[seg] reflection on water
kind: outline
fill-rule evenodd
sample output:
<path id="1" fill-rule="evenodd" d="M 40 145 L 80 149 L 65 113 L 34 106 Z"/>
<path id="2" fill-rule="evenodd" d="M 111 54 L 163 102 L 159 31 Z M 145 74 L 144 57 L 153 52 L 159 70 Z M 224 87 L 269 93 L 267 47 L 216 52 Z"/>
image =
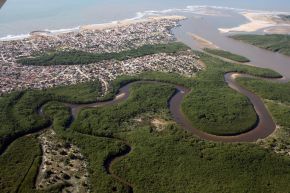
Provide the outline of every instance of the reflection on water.
<path id="1" fill-rule="evenodd" d="M 5 4 L 6 0 L 0 0 L 0 10 L 4 4 Z"/>

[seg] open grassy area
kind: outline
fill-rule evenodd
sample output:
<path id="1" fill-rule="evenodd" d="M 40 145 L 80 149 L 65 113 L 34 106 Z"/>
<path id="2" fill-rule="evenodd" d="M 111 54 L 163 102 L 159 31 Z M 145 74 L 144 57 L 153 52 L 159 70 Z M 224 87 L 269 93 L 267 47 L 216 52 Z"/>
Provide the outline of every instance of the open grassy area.
<path id="1" fill-rule="evenodd" d="M 278 52 L 282 54 L 290 56 L 290 35 L 283 35 L 273 34 L 271 35 L 236 35 L 230 36 L 233 38 L 237 40 L 240 40 L 245 42 L 256 46 L 262 48 L 275 52 Z"/>
<path id="2" fill-rule="evenodd" d="M 27 58 L 22 58 L 17 61 L 24 65 L 41 65 L 45 66 L 54 65 L 66 65 L 87 64 L 94 63 L 102 61 L 107 60 L 115 59 L 120 61 L 143 56 L 161 53 L 174 53 L 178 51 L 186 50 L 190 49 L 185 45 L 181 43 L 176 42 L 167 44 L 149 45 L 145 45 L 139 48 L 120 52 L 116 53 L 91 53 L 80 51 L 75 50 L 71 51 L 52 51 L 44 54 L 31 57 Z"/>
<path id="3" fill-rule="evenodd" d="M 215 49 L 205 48 L 204 51 L 211 54 L 219 56 L 225 58 L 229 59 L 234 61 L 244 63 L 249 62 L 251 61 L 247 58 L 246 57 L 231 53 L 231 52 L 226 51 L 218 49 Z"/>

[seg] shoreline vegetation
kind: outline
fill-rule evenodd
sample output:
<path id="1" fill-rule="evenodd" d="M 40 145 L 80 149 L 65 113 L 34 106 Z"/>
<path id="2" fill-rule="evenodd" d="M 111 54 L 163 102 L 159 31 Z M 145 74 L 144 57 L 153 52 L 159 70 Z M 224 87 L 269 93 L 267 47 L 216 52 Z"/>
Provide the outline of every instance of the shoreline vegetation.
<path id="1" fill-rule="evenodd" d="M 290 56 L 290 35 L 273 34 L 267 35 L 244 35 L 240 34 L 242 35 L 237 35 L 229 36 L 232 38 L 236 40 L 242 41 L 249 44 L 265 49 L 269 50 L 270 51 L 275 52 L 289 56 Z"/>
<path id="2" fill-rule="evenodd" d="M 228 144 L 212 142 L 199 139 L 188 132 L 183 131 L 181 127 L 174 123 L 168 109 L 168 101 L 175 91 L 173 86 L 162 84 L 134 84 L 131 89 L 132 93 L 126 101 L 111 106 L 83 109 L 73 121 L 70 110 L 64 103 L 87 103 L 94 101 L 109 100 L 115 96 L 122 85 L 139 80 L 154 80 L 176 84 L 183 85 L 191 89 L 191 93 L 187 95 L 182 104 L 182 110 L 194 126 L 206 132 L 218 135 L 227 135 L 245 132 L 254 126 L 257 121 L 256 114 L 249 100 L 244 96 L 229 88 L 224 79 L 224 74 L 228 72 L 235 72 L 249 74 L 262 77 L 278 78 L 282 76 L 271 70 L 230 63 L 204 53 L 193 51 L 203 62 L 206 66 L 206 70 L 198 72 L 195 78 L 189 78 L 173 73 L 147 72 L 133 76 L 123 76 L 111 82 L 109 95 L 102 97 L 100 82 L 91 82 L 65 87 L 59 87 L 42 90 L 28 90 L 21 92 L 16 92 L 0 97 L 0 106 L 3 110 L 0 115 L 1 149 L 17 138 L 0 156 L 0 164 L 4 169 L 0 171 L 1 189 L 9 191 L 30 192 L 57 192 L 69 184 L 54 186 L 49 190 L 41 191 L 34 189 L 41 154 L 39 144 L 34 134 L 22 137 L 20 136 L 40 130 L 51 124 L 57 135 L 68 143 L 78 146 L 88 163 L 89 180 L 91 192 L 102 192 L 106 193 L 117 192 L 123 193 L 128 192 L 128 187 L 121 181 L 108 174 L 104 165 L 105 161 L 127 150 L 128 154 L 109 168 L 115 175 L 132 186 L 133 192 L 198 192 L 202 193 L 215 192 L 232 192 L 241 193 L 248 191 L 255 193 L 268 191 L 277 192 L 284 192 L 289 189 L 290 171 L 289 167 L 290 161 L 288 157 L 278 155 L 255 144 L 241 143 Z M 170 122 L 162 129 L 158 128 L 151 122 L 157 118 Z M 135 49 L 129 55 L 135 57 L 139 56 L 140 52 Z M 43 116 L 39 116 L 39 110 L 45 103 Z M 128 143 L 131 151 L 128 153 Z M 17 170 L 21 173 L 16 176 Z M 181 46 L 176 50 L 185 48 Z M 72 61 L 70 57 L 66 60 Z"/>
<path id="3" fill-rule="evenodd" d="M 240 55 L 234 54 L 230 52 L 218 49 L 204 48 L 204 51 L 211 54 L 222 57 L 223 58 L 229 59 L 236 62 L 245 63 L 250 62 L 250 60 L 249 59 L 245 57 Z"/>

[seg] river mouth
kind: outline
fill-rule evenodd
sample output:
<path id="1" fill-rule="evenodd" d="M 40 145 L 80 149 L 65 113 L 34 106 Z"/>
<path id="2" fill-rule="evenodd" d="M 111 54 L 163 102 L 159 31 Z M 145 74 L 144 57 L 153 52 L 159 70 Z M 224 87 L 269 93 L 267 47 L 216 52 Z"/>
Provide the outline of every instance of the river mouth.
<path id="1" fill-rule="evenodd" d="M 178 40 L 184 43 L 193 49 L 197 50 L 201 50 L 205 47 L 199 42 L 193 39 L 193 35 L 197 37 L 201 38 L 212 44 L 216 47 L 237 54 L 244 56 L 249 59 L 250 59 L 250 63 L 245 63 L 248 65 L 264 68 L 268 68 L 274 70 L 278 72 L 287 79 L 290 79 L 290 57 L 277 53 L 266 50 L 232 39 L 227 36 L 230 34 L 223 34 L 218 31 L 219 27 L 225 26 L 225 24 L 220 23 L 219 20 L 225 19 L 221 16 L 212 16 L 194 17 L 187 15 L 188 19 L 181 21 L 179 27 L 173 29 L 172 32 Z M 228 25 L 230 25 L 233 20 L 240 19 L 241 16 L 234 14 L 228 19 Z"/>

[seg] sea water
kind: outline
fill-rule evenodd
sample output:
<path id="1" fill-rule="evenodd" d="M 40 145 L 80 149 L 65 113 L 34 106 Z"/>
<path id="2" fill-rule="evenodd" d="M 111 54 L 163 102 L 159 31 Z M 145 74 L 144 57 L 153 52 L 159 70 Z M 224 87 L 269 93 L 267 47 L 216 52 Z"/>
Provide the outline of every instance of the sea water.
<path id="1" fill-rule="evenodd" d="M 62 29 L 75 28 L 81 25 L 108 22 L 130 18 L 139 18 L 145 15 L 153 15 L 161 11 L 169 14 L 174 10 L 183 10 L 190 6 L 197 7 L 201 5 L 214 6 L 233 8 L 258 10 L 281 11 L 290 12 L 290 0 L 205 0 L 122 0 L 41 0 L 5 0 L 0 0 L 0 4 L 5 2 L 0 10 L 0 37 L 4 37 L 10 35 L 18 35 L 20 38 L 22 34 L 27 34 L 32 31 L 37 30 L 57 30 Z"/>

